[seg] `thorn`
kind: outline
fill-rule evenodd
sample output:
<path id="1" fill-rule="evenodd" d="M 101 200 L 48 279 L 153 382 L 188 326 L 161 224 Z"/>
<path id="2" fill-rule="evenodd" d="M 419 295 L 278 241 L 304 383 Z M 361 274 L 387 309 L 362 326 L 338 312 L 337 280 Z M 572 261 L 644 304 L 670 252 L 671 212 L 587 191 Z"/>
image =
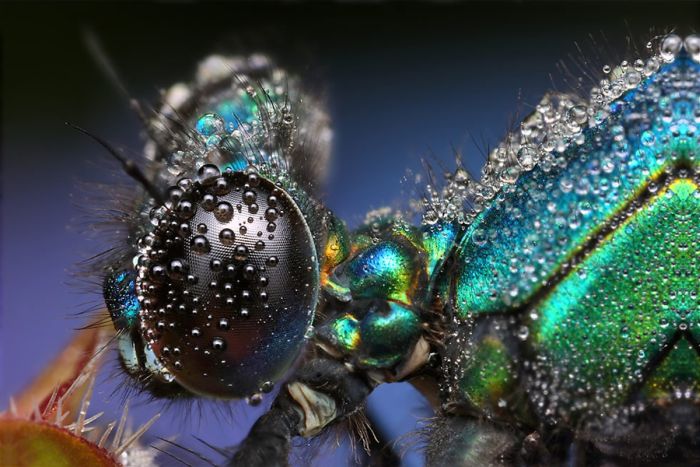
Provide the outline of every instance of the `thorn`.
<path id="1" fill-rule="evenodd" d="M 64 417 L 62 413 L 62 403 L 63 399 L 59 398 L 56 403 L 56 409 L 54 423 L 55 425 L 60 426 L 62 425 L 62 420 Z"/>
<path id="2" fill-rule="evenodd" d="M 125 425 L 129 410 L 129 401 L 127 400 L 124 407 L 121 418 L 118 425 L 117 431 L 114 438 L 112 442 L 111 450 L 114 451 L 116 450 L 120 443 L 120 440 L 123 434 Z"/>
<path id="3" fill-rule="evenodd" d="M 96 372 L 91 370 L 89 374 L 90 374 L 87 388 L 86 388 L 80 408 L 77 421 L 76 420 L 74 431 L 74 435 L 80 436 L 86 424 L 85 420 L 90 403 L 93 391 L 96 378 Z"/>
<path id="4" fill-rule="evenodd" d="M 156 414 L 148 421 L 143 425 L 134 433 L 124 441 L 120 447 L 114 452 L 114 456 L 118 457 L 125 451 L 139 438 L 160 418 L 160 414 Z"/>
<path id="5" fill-rule="evenodd" d="M 84 421 L 84 430 L 82 431 L 86 431 L 88 429 L 92 429 L 92 427 L 88 427 L 89 423 L 90 424 L 101 417 L 104 413 L 105 412 L 100 412 L 88 418 Z"/>
<path id="6" fill-rule="evenodd" d="M 98 443 L 97 442 L 98 447 L 103 448 L 104 445 L 109 435 L 112 431 L 115 425 L 116 425 L 116 421 L 114 421 L 109 423 L 105 429 L 105 430 Z"/>
<path id="7" fill-rule="evenodd" d="M 42 414 L 42 417 L 47 417 L 52 409 L 56 401 L 56 399 L 58 395 L 59 388 L 60 387 L 56 386 L 53 391 L 48 401 L 47 405 L 46 405 Z"/>
<path id="8" fill-rule="evenodd" d="M 42 421 L 42 416 L 39 410 L 39 409 L 38 405 L 35 405 L 31 416 L 35 421 Z"/>

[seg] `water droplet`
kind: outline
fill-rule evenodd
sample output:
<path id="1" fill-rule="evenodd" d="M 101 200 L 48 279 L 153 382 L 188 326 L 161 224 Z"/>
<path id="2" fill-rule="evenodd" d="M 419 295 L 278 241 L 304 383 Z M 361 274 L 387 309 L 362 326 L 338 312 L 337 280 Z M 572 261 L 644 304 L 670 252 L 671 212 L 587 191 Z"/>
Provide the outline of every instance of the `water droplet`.
<path id="1" fill-rule="evenodd" d="M 181 200 L 184 193 L 180 188 L 176 187 L 171 187 L 168 191 L 168 198 L 171 202 L 176 203 Z"/>
<path id="2" fill-rule="evenodd" d="M 485 231 L 482 229 L 477 228 L 473 231 L 472 235 L 472 239 L 474 243 L 478 246 L 483 246 L 486 244 L 487 240 Z"/>
<path id="3" fill-rule="evenodd" d="M 168 268 L 168 274 L 171 279 L 178 281 L 183 280 L 187 271 L 187 265 L 184 260 L 180 259 L 174 259 L 170 261 Z"/>
<path id="4" fill-rule="evenodd" d="M 567 113 L 567 118 L 569 122 L 575 123 L 578 125 L 582 125 L 586 123 L 588 119 L 588 115 L 586 106 L 582 105 L 577 105 L 572 107 L 571 107 Z"/>
<path id="5" fill-rule="evenodd" d="M 253 204 L 256 200 L 257 196 L 255 192 L 251 190 L 248 190 L 243 193 L 242 198 L 244 204 L 249 205 Z"/>
<path id="6" fill-rule="evenodd" d="M 226 342 L 221 338 L 216 337 L 212 341 L 212 348 L 217 351 L 223 351 L 226 347 Z"/>
<path id="7" fill-rule="evenodd" d="M 253 280 L 255 277 L 256 272 L 256 268 L 254 265 L 250 264 L 246 264 L 243 269 L 243 274 L 245 279 L 248 280 Z"/>
<path id="8" fill-rule="evenodd" d="M 181 200 L 178 204 L 176 210 L 178 215 L 183 219 L 189 219 L 193 217 L 195 213 L 196 209 L 194 205 L 188 200 Z"/>
<path id="9" fill-rule="evenodd" d="M 198 236 L 193 237 L 191 241 L 191 247 L 193 251 L 199 254 L 204 254 L 209 253 L 210 249 L 210 245 L 208 240 L 205 236 L 201 235 L 196 235 Z"/>
<path id="10" fill-rule="evenodd" d="M 659 49 L 659 53 L 660 57 L 664 62 L 669 63 L 673 61 L 680 51 L 683 43 L 681 39 L 678 35 L 674 34 L 669 34 L 663 38 L 660 44 Z"/>
<path id="11" fill-rule="evenodd" d="M 206 113 L 199 118 L 195 125 L 195 128 L 197 132 L 204 136 L 210 136 L 214 134 L 224 132 L 224 120 L 218 115 L 214 113 Z"/>
<path id="12" fill-rule="evenodd" d="M 520 340 L 524 341 L 528 338 L 529 334 L 529 329 L 527 326 L 523 325 L 518 329 L 517 336 Z"/>
<path id="13" fill-rule="evenodd" d="M 212 164 L 206 164 L 199 168 L 197 175 L 198 182 L 203 186 L 210 186 L 216 183 L 217 179 L 221 176 L 221 172 L 217 166 Z"/>
<path id="14" fill-rule="evenodd" d="M 535 149 L 529 146 L 524 146 L 518 151 L 517 158 L 518 162 L 524 170 L 531 170 L 535 166 L 537 158 L 537 153 Z"/>
<path id="15" fill-rule="evenodd" d="M 265 213 L 265 219 L 271 222 L 275 221 L 278 218 L 279 214 L 278 210 L 275 208 L 268 208 Z"/>
<path id="16" fill-rule="evenodd" d="M 247 259 L 248 255 L 248 250 L 246 246 L 244 245 L 239 245 L 235 247 L 234 255 L 234 259 L 238 261 L 244 261 Z"/>
<path id="17" fill-rule="evenodd" d="M 629 338 L 629 331 L 630 331 L 629 327 L 625 325 L 625 326 L 622 327 L 620 332 L 622 338 L 627 339 Z"/>
<path id="18" fill-rule="evenodd" d="M 230 203 L 226 202 L 220 202 L 216 207 L 214 211 L 214 215 L 217 220 L 222 223 L 226 223 L 230 222 L 233 217 L 234 213 L 234 208 Z"/>
<path id="19" fill-rule="evenodd" d="M 222 244 L 226 246 L 230 246 L 234 244 L 235 240 L 235 234 L 232 229 L 225 228 L 227 229 L 222 229 L 219 234 L 219 238 Z"/>
<path id="20" fill-rule="evenodd" d="M 259 406 L 263 399 L 263 397 L 261 394 L 255 394 L 246 399 L 248 403 L 248 404 L 252 406 Z"/>
<path id="21" fill-rule="evenodd" d="M 700 60 L 700 35 L 693 34 L 686 37 L 684 43 L 685 48 L 691 57 L 694 61 L 699 62 Z"/>

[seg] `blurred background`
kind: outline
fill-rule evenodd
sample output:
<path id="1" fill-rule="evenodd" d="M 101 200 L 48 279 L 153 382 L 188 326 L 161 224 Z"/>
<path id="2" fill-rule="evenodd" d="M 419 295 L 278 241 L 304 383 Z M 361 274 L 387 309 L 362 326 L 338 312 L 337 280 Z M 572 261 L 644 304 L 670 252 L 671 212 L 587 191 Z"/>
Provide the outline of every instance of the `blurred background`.
<path id="1" fill-rule="evenodd" d="M 66 120 L 85 127 L 131 153 L 140 153 L 139 122 L 90 58 L 83 39 L 86 29 L 96 33 L 134 97 L 153 102 L 163 87 L 190 78 L 198 61 L 208 54 L 266 52 L 306 80 L 308 87 L 325 96 L 335 129 L 334 156 L 324 202 L 351 226 L 357 226 L 368 210 L 401 202 L 404 192 L 412 190 L 411 173 L 421 173 L 421 157 L 429 157 L 437 169 L 453 167 L 453 146 L 462 150 L 469 169 L 476 175 L 484 161 L 484 148 L 497 144 L 517 114 L 526 115 L 552 85 L 559 60 L 575 57 L 584 67 L 574 73 L 600 74 L 601 65 L 644 54 L 625 54 L 636 46 L 641 50 L 649 37 L 675 28 L 681 35 L 695 31 L 700 22 L 700 8 L 689 2 L 438 3 L 231 3 L 154 2 L 150 3 L 37 3 L 0 5 L 2 109 L 0 135 L 2 154 L 0 256 L 0 411 L 6 409 L 10 396 L 20 391 L 51 359 L 85 320 L 71 316 L 99 299 L 99 289 L 90 294 L 68 285 L 72 265 L 107 246 L 86 238 L 79 204 L 90 201 L 76 195 L 80 182 L 113 180 L 101 148 L 63 124 Z M 237 407 L 234 418 L 213 408 L 164 410 L 160 404 L 135 400 L 133 413 L 134 425 L 164 411 L 146 441 L 178 434 L 181 443 L 195 447 L 194 434 L 217 446 L 231 446 L 240 440 L 261 411 Z M 368 413 L 385 443 L 399 440 L 396 457 L 385 456 L 384 461 L 411 466 L 423 465 L 420 450 L 400 440 L 433 414 L 420 395 L 407 383 L 381 386 L 368 401 Z M 120 415 L 122 398 L 112 393 L 121 382 L 107 371 L 100 379 L 91 412 L 106 411 L 106 421 Z M 335 438 L 329 438 L 315 466 L 332 460 L 338 465 L 369 464 L 362 452 L 350 456 L 346 442 L 335 449 Z"/>

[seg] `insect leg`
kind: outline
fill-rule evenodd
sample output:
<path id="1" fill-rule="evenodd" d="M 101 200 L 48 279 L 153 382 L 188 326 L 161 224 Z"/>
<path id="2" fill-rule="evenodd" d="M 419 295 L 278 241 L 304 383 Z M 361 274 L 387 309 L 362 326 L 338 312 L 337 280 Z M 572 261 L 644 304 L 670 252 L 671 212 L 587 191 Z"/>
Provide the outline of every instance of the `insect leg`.
<path id="1" fill-rule="evenodd" d="M 295 378 L 284 385 L 274 402 L 272 408 L 256 422 L 229 465 L 234 466 L 262 466 L 269 467 L 287 464 L 291 438 L 295 436 L 312 436 L 318 433 L 331 421 L 347 417 L 357 411 L 371 390 L 366 380 L 359 374 L 352 372 L 341 362 L 326 358 L 315 358 L 310 360 L 297 371 Z"/>
<path id="2" fill-rule="evenodd" d="M 519 448 L 521 436 L 513 430 L 500 426 L 488 421 L 458 416 L 447 416 L 439 418 L 435 424 L 431 427 L 426 455 L 426 462 L 428 466 L 441 466 L 445 465 L 462 466 L 516 466 L 516 455 Z"/>
<path id="3" fill-rule="evenodd" d="M 438 250 L 428 248 L 436 235 L 446 235 L 448 245 L 452 231 L 446 228 L 438 234 L 431 235 L 392 220 L 374 221 L 372 233 L 362 229 L 352 234 L 351 247 L 343 250 L 350 252 L 323 276 L 324 289 L 328 294 L 323 311 L 324 319 L 316 324 L 313 342 L 316 352 L 281 390 L 271 412 L 258 421 L 234 458 L 233 465 L 285 464 L 291 436 L 313 437 L 334 421 L 343 419 L 361 410 L 364 400 L 375 386 L 382 383 L 409 379 L 427 363 L 430 352 L 430 331 L 425 310 L 428 278 L 433 267 L 429 251 Z"/>

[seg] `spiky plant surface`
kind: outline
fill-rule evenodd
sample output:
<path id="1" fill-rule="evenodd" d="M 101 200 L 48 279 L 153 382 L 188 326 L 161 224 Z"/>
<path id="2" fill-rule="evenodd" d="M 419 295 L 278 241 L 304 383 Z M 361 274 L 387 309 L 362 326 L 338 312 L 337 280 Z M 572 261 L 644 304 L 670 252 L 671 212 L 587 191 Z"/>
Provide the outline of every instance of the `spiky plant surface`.
<path id="1" fill-rule="evenodd" d="M 0 414 L 0 466 L 73 466 L 78 465 L 104 467 L 111 467 L 123 465 L 147 465 L 154 464 L 155 451 L 140 446 L 137 441 L 157 419 L 157 415 L 131 434 L 126 428 L 128 417 L 128 403 L 124 407 L 121 419 L 99 426 L 96 422 L 104 413 L 99 413 L 89 416 L 88 411 L 103 349 L 107 348 L 112 333 L 108 328 L 96 326 L 81 330 L 65 348 L 25 390 L 10 402 L 9 411 Z"/>

